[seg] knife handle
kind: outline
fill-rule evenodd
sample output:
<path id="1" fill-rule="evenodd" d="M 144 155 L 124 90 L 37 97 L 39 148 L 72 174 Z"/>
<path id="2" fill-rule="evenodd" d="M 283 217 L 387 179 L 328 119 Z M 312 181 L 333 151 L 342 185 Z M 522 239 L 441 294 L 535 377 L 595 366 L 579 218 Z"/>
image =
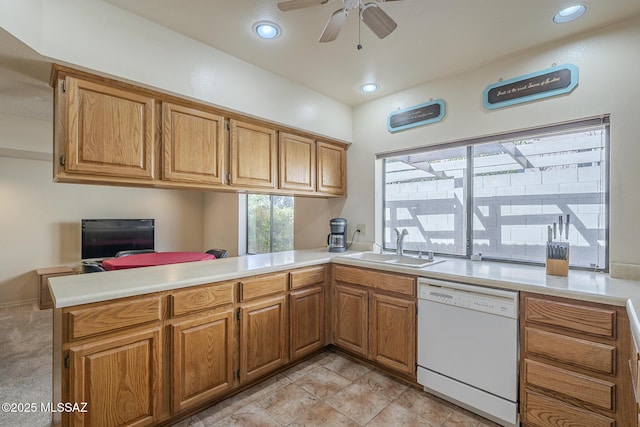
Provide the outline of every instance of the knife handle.
<path id="1" fill-rule="evenodd" d="M 561 214 L 559 217 L 559 234 L 561 240 L 563 236 L 563 217 Z"/>

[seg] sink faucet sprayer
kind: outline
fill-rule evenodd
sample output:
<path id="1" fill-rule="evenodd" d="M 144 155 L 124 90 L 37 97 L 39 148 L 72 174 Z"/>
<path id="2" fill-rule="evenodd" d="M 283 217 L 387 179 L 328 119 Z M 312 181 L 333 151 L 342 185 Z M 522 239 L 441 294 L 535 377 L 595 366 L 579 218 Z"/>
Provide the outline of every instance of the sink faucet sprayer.
<path id="1" fill-rule="evenodd" d="M 404 255 L 404 238 L 407 234 L 408 236 L 408 231 L 404 229 L 403 228 L 401 232 L 398 228 L 395 228 L 394 230 L 397 236 L 396 245 L 396 254 L 401 256 Z"/>

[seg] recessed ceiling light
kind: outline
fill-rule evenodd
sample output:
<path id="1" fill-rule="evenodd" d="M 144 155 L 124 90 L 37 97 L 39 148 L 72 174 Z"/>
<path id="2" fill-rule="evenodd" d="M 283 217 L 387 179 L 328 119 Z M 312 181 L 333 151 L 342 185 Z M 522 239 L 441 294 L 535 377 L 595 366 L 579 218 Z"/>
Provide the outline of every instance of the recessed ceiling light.
<path id="1" fill-rule="evenodd" d="M 363 84 L 360 88 L 361 91 L 365 93 L 371 93 L 376 91 L 379 89 L 379 85 L 374 83 L 365 83 L 367 84 Z"/>
<path id="2" fill-rule="evenodd" d="M 281 29 L 276 23 L 269 21 L 258 21 L 253 26 L 253 30 L 256 35 L 263 39 L 273 39 L 278 38 L 281 34 Z"/>
<path id="3" fill-rule="evenodd" d="M 564 23 L 572 21 L 582 16 L 586 11 L 586 5 L 582 4 L 572 6 L 568 7 L 560 11 L 554 16 L 553 21 L 556 23 Z"/>

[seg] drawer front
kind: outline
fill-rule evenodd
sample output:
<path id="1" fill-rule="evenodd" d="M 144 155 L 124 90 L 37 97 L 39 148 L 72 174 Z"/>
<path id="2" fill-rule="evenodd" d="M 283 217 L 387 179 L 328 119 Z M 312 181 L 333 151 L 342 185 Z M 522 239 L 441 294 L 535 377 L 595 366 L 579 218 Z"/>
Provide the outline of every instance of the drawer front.
<path id="1" fill-rule="evenodd" d="M 285 292 L 287 288 L 287 283 L 288 273 L 281 273 L 244 280 L 240 282 L 241 301 L 245 301 L 266 296 Z"/>
<path id="2" fill-rule="evenodd" d="M 615 424 L 615 420 L 572 406 L 560 401 L 526 390 L 524 399 L 523 422 L 529 425 L 544 427 L 573 426 L 606 427 L 613 427 Z"/>
<path id="3" fill-rule="evenodd" d="M 224 305 L 234 303 L 234 292 L 235 282 L 225 282 L 211 285 L 200 286 L 196 288 L 177 291 L 170 295 L 171 307 L 171 312 L 172 316 L 178 316 L 186 313 L 213 308 Z"/>
<path id="4" fill-rule="evenodd" d="M 130 300 L 112 303 L 80 309 L 72 310 L 68 311 L 69 321 L 69 338 L 73 340 L 89 336 L 107 332 L 123 328 L 131 327 L 149 322 L 161 320 L 161 305 L 159 296 L 138 299 L 131 301 Z"/>
<path id="5" fill-rule="evenodd" d="M 616 311 L 611 310 L 546 300 L 527 296 L 526 300 L 525 321 L 530 322 L 535 322 L 541 324 L 560 327 L 571 330 L 608 338 L 615 338 Z"/>
<path id="6" fill-rule="evenodd" d="M 321 266 L 319 267 L 312 267 L 294 271 L 290 273 L 290 285 L 291 289 L 295 289 L 325 282 L 325 266 Z"/>
<path id="7" fill-rule="evenodd" d="M 525 352 L 540 355 L 557 361 L 607 374 L 615 374 L 615 359 L 616 349 L 612 346 L 598 343 L 539 330 L 534 328 L 527 327 L 525 330 Z"/>
<path id="8" fill-rule="evenodd" d="M 525 360 L 524 371 L 525 382 L 529 385 L 533 385 L 548 390 L 559 393 L 571 398 L 577 399 L 583 402 L 594 405 L 604 409 L 613 411 L 615 404 L 615 384 L 579 374 L 564 369 L 558 368 L 534 361 L 530 360 Z"/>
<path id="9" fill-rule="evenodd" d="M 339 265 L 335 265 L 335 280 L 341 282 L 356 284 L 368 287 L 407 295 L 412 296 L 416 296 L 416 279 L 412 277 L 383 273 L 383 272 L 367 270 Z"/>

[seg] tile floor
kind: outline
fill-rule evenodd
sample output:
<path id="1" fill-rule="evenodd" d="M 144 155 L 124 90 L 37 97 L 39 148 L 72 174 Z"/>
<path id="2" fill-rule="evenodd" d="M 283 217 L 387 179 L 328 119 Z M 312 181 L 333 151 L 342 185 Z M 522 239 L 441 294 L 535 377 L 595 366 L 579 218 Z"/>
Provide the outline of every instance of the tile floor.
<path id="1" fill-rule="evenodd" d="M 497 426 L 491 422 L 429 394 L 403 384 L 365 365 L 333 352 L 325 352 L 294 367 L 256 386 L 200 412 L 174 426 L 178 427 L 231 426 L 288 426 L 292 427 L 305 426 L 365 426 L 370 427 L 453 426 L 478 427 Z"/>

